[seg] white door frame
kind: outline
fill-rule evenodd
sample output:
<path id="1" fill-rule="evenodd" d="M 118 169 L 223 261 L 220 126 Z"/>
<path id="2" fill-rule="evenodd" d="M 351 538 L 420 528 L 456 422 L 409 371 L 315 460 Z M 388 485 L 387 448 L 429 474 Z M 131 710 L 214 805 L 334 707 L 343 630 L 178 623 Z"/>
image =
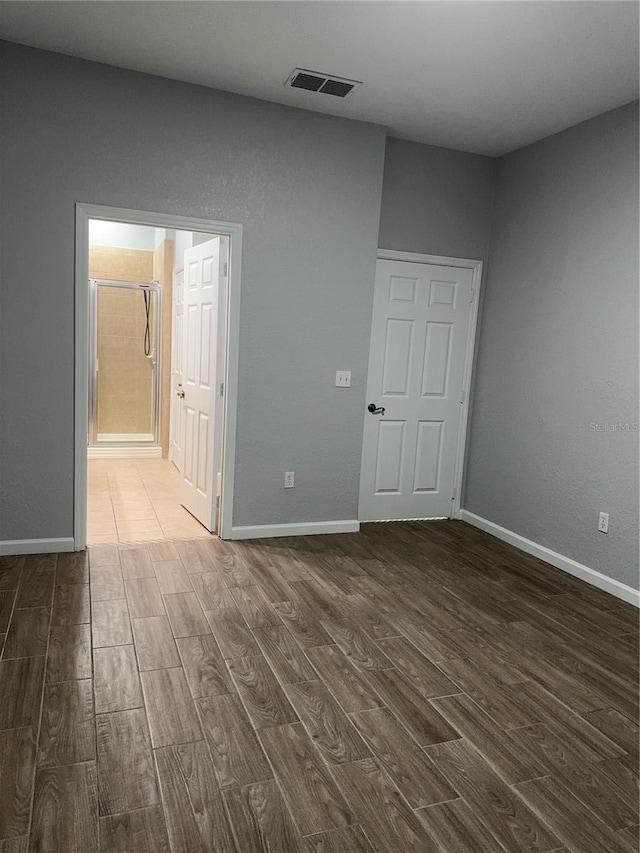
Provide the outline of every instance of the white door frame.
<path id="1" fill-rule="evenodd" d="M 242 225 L 238 224 L 81 203 L 76 203 L 75 304 L 74 436 L 74 551 L 86 549 L 87 507 L 87 429 L 88 423 L 89 277 L 89 219 L 95 219 L 208 233 L 229 236 L 229 266 L 227 286 L 225 391 L 223 401 L 222 488 L 218 535 L 222 538 L 231 539 L 232 529 L 236 437 L 242 241 Z"/>
<path id="2" fill-rule="evenodd" d="M 483 262 L 479 260 L 463 259 L 383 249 L 377 251 L 377 260 L 386 260 L 462 268 L 472 270 L 472 279 L 473 299 L 469 316 L 469 324 L 467 332 L 467 350 L 464 363 L 462 400 L 454 472 L 454 498 L 452 505 L 451 518 L 461 518 L 461 497 L 467 441 L 468 419 L 470 404 L 470 390 L 473 368 L 482 276 Z"/>

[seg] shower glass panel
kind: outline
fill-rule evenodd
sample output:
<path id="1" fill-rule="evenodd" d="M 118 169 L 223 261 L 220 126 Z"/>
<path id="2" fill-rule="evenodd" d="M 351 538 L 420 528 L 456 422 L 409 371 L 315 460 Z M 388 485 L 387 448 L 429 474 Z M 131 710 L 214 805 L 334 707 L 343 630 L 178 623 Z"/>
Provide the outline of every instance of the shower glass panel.
<path id="1" fill-rule="evenodd" d="M 160 288 L 156 285 L 142 283 L 92 279 L 90 283 L 91 307 L 92 392 L 89 431 L 89 445 L 157 444 L 159 388 L 160 340 Z"/>

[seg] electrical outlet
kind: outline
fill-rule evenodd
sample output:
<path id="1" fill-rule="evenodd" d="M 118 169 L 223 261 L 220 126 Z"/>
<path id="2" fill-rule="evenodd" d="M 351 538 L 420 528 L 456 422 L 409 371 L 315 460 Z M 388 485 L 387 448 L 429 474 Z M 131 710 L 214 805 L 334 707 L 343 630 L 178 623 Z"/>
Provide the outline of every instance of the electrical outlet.
<path id="1" fill-rule="evenodd" d="M 294 472 L 285 472 L 284 487 L 286 489 L 294 488 Z"/>
<path id="2" fill-rule="evenodd" d="M 336 371 L 335 387 L 347 388 L 351 387 L 351 371 Z"/>
<path id="3" fill-rule="evenodd" d="M 608 533 L 609 523 L 609 514 L 604 512 L 599 512 L 598 529 L 599 532 Z"/>

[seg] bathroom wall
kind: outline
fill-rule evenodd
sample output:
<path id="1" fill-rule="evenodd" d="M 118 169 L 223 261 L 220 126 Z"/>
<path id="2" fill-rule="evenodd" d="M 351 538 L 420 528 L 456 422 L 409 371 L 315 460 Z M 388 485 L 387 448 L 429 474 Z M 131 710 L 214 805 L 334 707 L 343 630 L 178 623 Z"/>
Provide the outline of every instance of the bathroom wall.
<path id="1" fill-rule="evenodd" d="M 182 267 L 184 251 L 188 249 L 196 246 L 211 239 L 212 234 L 201 232 L 194 232 L 177 229 L 173 231 L 167 230 L 167 239 L 174 239 L 175 243 L 175 267 Z"/>
<path id="2" fill-rule="evenodd" d="M 166 237 L 156 246 L 153 255 L 153 278 L 160 283 L 162 290 L 162 311 L 161 328 L 162 342 L 160 408 L 160 434 L 159 438 L 162 449 L 162 457 L 167 459 L 169 448 L 170 413 L 171 389 L 172 287 L 174 260 L 174 239 L 167 239 L 172 232 L 165 230 Z"/>
<path id="3" fill-rule="evenodd" d="M 89 244 L 96 246 L 107 246 L 122 249 L 133 249 L 151 251 L 156 247 L 156 229 L 150 226 L 94 219 L 89 222 Z"/>
<path id="4" fill-rule="evenodd" d="M 193 232 L 181 230 L 178 229 L 173 232 L 175 235 L 175 264 L 177 267 L 182 266 L 183 260 L 183 255 L 185 250 L 193 246 Z"/>
<path id="5" fill-rule="evenodd" d="M 122 247 L 109 246 L 92 244 L 89 248 L 89 277 L 94 278 L 108 278 L 117 280 L 150 282 L 153 277 L 153 251 Z"/>
<path id="6" fill-rule="evenodd" d="M 98 318 L 98 434 L 150 434 L 153 429 L 154 395 L 152 363 L 144 354 L 143 343 L 145 324 L 144 302 L 142 293 L 120 288 L 101 287 L 99 291 Z M 89 246 L 89 277 L 148 282 L 154 278 L 154 252 L 113 246 Z M 150 327 L 153 334 L 155 320 L 152 309 Z M 156 343 L 152 336 L 152 347 Z"/>

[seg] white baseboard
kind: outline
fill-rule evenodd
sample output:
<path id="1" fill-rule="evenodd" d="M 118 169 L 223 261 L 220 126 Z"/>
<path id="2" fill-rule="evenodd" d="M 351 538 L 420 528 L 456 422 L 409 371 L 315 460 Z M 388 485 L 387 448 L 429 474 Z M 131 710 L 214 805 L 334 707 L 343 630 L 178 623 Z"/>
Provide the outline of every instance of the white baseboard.
<path id="1" fill-rule="evenodd" d="M 66 537 L 62 538 L 40 539 L 10 540 L 6 540 L 0 541 L 0 556 L 8 556 L 28 554 L 67 552 L 74 551 L 75 543 L 73 537 Z"/>
<path id="2" fill-rule="evenodd" d="M 607 576 L 578 562 L 481 517 L 463 509 L 460 513 L 460 519 L 512 545 L 517 548 L 542 560 L 565 572 L 570 574 L 635 606 L 640 608 L 640 591 Z"/>
<path id="3" fill-rule="evenodd" d="M 133 446 L 127 447 L 119 447 L 115 446 L 109 447 L 90 446 L 87 451 L 87 456 L 89 460 L 96 459 L 133 458 L 162 458 L 162 446 L 149 446 L 137 447 Z"/>
<path id="4" fill-rule="evenodd" d="M 321 534 L 346 533 L 358 532 L 361 524 L 356 520 L 340 520 L 339 521 L 309 522 L 285 524 L 244 526 L 232 527 L 231 536 L 232 540 L 312 535 Z"/>

